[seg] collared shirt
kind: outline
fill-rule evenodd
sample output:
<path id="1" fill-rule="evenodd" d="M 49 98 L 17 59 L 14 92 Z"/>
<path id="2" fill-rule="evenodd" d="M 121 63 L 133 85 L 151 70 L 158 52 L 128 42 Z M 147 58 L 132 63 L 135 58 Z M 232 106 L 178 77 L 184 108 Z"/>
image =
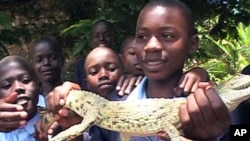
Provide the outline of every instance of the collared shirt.
<path id="1" fill-rule="evenodd" d="M 37 105 L 38 107 L 42 107 L 45 108 L 46 106 L 46 100 L 44 95 L 40 94 L 39 95 L 39 99 Z"/>
<path id="2" fill-rule="evenodd" d="M 32 119 L 28 121 L 26 125 L 17 129 L 7 133 L 3 132 L 0 132 L 0 141 L 36 141 L 35 136 L 36 131 L 35 127 L 36 123 L 40 120 L 40 114 L 36 114 Z M 44 107 L 46 107 L 45 100 L 44 96 L 43 95 L 39 95 L 39 98 L 37 106 Z"/>
<path id="3" fill-rule="evenodd" d="M 40 115 L 38 114 L 30 120 L 28 121 L 26 125 L 15 130 L 7 133 L 0 132 L 0 141 L 36 141 L 35 136 L 34 138 L 35 134 L 35 125 L 40 119 Z"/>

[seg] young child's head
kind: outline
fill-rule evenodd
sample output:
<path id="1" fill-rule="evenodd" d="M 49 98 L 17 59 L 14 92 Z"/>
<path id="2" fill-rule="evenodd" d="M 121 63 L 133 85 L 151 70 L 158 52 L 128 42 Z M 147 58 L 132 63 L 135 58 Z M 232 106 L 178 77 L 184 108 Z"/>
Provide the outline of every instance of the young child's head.
<path id="1" fill-rule="evenodd" d="M 32 58 L 36 73 L 41 81 L 51 82 L 51 83 L 61 80 L 61 74 L 64 64 L 64 57 L 61 44 L 55 40 L 47 38 L 41 38 L 41 39 L 35 42 L 32 49 Z"/>
<path id="2" fill-rule="evenodd" d="M 139 63 L 137 57 L 136 59 L 135 50 L 135 38 L 134 36 L 130 36 L 126 38 L 124 38 L 126 39 L 122 42 L 120 51 L 122 59 L 124 69 L 127 73 L 132 74 L 137 76 L 141 75 L 145 75 L 144 74 Z"/>
<path id="3" fill-rule="evenodd" d="M 105 44 L 103 45 L 110 48 L 112 48 L 114 44 L 115 33 L 115 29 L 113 24 L 108 21 L 104 20 L 99 20 L 101 21 L 97 21 L 94 25 L 92 29 L 92 44 L 93 48 L 97 47 L 101 44 Z"/>
<path id="4" fill-rule="evenodd" d="M 87 56 L 85 62 L 85 66 L 84 66 L 87 77 L 87 83 L 89 90 L 93 91 L 93 92 L 97 93 L 103 97 L 108 98 L 108 97 L 114 89 L 115 90 L 116 85 L 119 79 L 122 74 L 122 65 L 121 61 L 119 57 L 112 49 L 105 47 L 101 46 L 101 47 L 94 48 Z"/>
<path id="5" fill-rule="evenodd" d="M 136 32 L 136 44 L 135 51 L 138 59 L 145 74 L 149 79 L 158 80 L 165 80 L 176 74 L 178 74 L 182 72 L 188 54 L 196 51 L 198 46 L 198 38 L 196 34 L 194 34 L 194 19 L 192 13 L 188 7 L 179 1 L 175 0 L 155 0 L 148 3 L 142 10 L 139 15 L 137 23 Z"/>
<path id="6" fill-rule="evenodd" d="M 38 96 L 39 90 L 38 83 L 34 68 L 32 66 L 28 61 L 23 58 L 19 56 L 7 56 L 0 61 L 0 99 L 2 99 L 13 93 L 15 93 L 18 95 L 16 103 L 21 105 L 25 108 L 24 109 L 28 114 L 28 119 L 31 119 L 37 112 L 37 108 Z"/>

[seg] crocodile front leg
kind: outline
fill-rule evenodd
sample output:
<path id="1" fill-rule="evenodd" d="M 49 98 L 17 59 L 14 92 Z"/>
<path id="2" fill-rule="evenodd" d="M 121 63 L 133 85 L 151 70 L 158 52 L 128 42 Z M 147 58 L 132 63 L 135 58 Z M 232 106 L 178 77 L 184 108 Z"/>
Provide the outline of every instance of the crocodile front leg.
<path id="1" fill-rule="evenodd" d="M 130 141 L 131 137 L 130 135 L 124 133 L 120 133 L 121 141 Z"/>
<path id="2" fill-rule="evenodd" d="M 72 126 L 69 128 L 61 132 L 50 140 L 48 141 L 69 141 L 80 135 L 81 135 L 94 124 L 95 120 L 93 117 L 88 117 L 90 118 L 84 118 L 81 123 L 76 125 Z"/>

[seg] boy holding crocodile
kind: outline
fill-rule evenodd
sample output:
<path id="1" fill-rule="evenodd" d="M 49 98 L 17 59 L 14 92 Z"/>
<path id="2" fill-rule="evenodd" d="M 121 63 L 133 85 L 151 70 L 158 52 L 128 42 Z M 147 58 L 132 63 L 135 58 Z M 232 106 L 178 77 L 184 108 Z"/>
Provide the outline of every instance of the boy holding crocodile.
<path id="1" fill-rule="evenodd" d="M 173 91 L 177 84 L 183 74 L 183 68 L 188 54 L 196 51 L 198 46 L 198 36 L 194 32 L 194 20 L 191 12 L 185 5 L 178 1 L 172 0 L 165 1 L 163 0 L 157 0 L 148 3 L 143 9 L 140 14 L 137 22 L 136 35 L 136 46 L 135 51 L 139 61 L 146 76 L 142 82 L 131 94 L 128 99 L 160 98 L 174 98 L 174 94 Z M 185 137 L 191 139 L 212 140 L 216 138 L 225 130 L 229 127 L 230 119 L 229 113 L 225 105 L 212 87 L 208 86 L 209 87 L 198 88 L 194 93 L 187 97 L 187 102 L 181 105 L 179 114 Z M 49 94 L 48 103 L 50 110 L 55 112 L 59 110 L 61 116 L 65 115 L 67 116 L 58 121 L 67 120 L 68 113 L 72 113 L 65 109 L 61 109 L 65 102 L 69 90 L 74 89 L 74 84 L 70 83 L 66 83 Z M 198 82 L 193 84 L 198 87 Z M 162 137 L 163 139 L 165 134 L 164 133 Z"/>

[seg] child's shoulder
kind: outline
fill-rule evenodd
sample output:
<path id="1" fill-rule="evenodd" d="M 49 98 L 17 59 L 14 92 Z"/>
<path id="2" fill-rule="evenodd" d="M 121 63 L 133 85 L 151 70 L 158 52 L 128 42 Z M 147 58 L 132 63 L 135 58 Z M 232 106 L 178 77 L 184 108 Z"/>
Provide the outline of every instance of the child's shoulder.
<path id="1" fill-rule="evenodd" d="M 250 65 L 247 66 L 243 69 L 241 73 L 243 74 L 250 75 Z"/>

